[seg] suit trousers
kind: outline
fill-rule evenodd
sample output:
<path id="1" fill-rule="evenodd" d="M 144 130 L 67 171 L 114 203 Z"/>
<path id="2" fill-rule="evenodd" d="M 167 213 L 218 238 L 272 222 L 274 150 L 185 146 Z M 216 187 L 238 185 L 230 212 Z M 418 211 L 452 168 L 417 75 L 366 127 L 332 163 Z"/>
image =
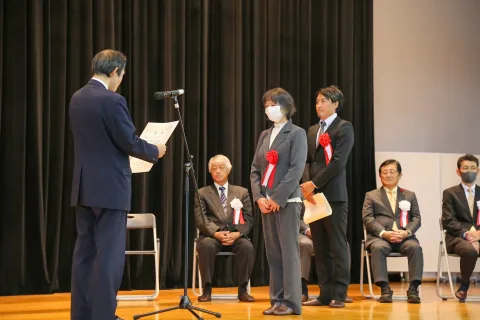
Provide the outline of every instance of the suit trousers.
<path id="1" fill-rule="evenodd" d="M 127 215 L 126 211 L 76 206 L 76 213 L 77 237 L 74 251 L 72 265 L 71 296 L 71 320 L 116 320 L 115 312 L 117 305 L 116 297 L 121 284 L 125 260 Z"/>
<path id="2" fill-rule="evenodd" d="M 471 276 L 475 268 L 477 260 L 479 256 L 473 245 L 466 240 L 460 237 L 453 238 L 452 236 L 448 236 L 449 239 L 447 240 L 447 249 L 449 253 L 453 253 L 460 256 L 460 266 L 461 278 L 462 282 L 469 282 Z M 448 241 L 448 240 L 453 239 L 452 241 Z"/>
<path id="3" fill-rule="evenodd" d="M 379 238 L 369 245 L 367 249 L 371 252 L 371 259 L 372 271 L 375 283 L 384 282 L 388 282 L 387 257 L 391 252 L 398 253 L 407 256 L 408 261 L 409 277 L 409 281 L 421 281 L 422 279 L 424 261 L 422 248 L 416 238 L 406 239 L 400 243 L 390 243 L 383 239 Z"/>
<path id="4" fill-rule="evenodd" d="M 304 279 L 308 281 L 310 273 L 312 256 L 314 252 L 313 242 L 311 238 L 306 235 L 300 233 L 299 238 L 299 245 L 301 265 L 301 278 Z"/>
<path id="5" fill-rule="evenodd" d="M 205 289 L 207 284 L 211 284 L 214 272 L 216 255 L 222 251 L 230 251 L 234 253 L 234 262 L 236 278 L 239 287 L 248 283 L 254 265 L 255 257 L 255 251 L 251 242 L 245 238 L 239 238 L 230 246 L 223 246 L 217 239 L 209 237 L 200 237 L 197 244 L 197 248 L 200 272 L 202 276 L 202 284 Z"/>
<path id="6" fill-rule="evenodd" d="M 293 309 L 294 314 L 301 314 L 302 310 L 302 300 L 300 261 L 298 238 L 299 222 L 301 207 L 301 203 L 287 203 L 285 207 L 274 213 L 262 214 L 263 229 L 267 259 L 269 264 L 270 274 L 269 289 L 271 304 L 278 304 L 285 305 Z"/>
<path id="7" fill-rule="evenodd" d="M 317 299 L 324 304 L 328 304 L 332 300 L 345 301 L 346 294 L 350 280 L 350 262 L 347 239 L 346 238 L 347 216 L 348 207 L 347 202 L 331 202 L 332 215 L 311 223 L 310 225 L 315 252 L 315 263 L 319 286 L 321 290 L 320 296 Z"/>

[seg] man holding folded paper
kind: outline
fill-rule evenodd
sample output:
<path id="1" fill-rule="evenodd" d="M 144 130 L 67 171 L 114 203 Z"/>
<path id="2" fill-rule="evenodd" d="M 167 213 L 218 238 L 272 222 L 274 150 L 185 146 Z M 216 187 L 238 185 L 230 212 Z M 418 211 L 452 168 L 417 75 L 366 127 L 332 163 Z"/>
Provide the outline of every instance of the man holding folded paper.
<path id="1" fill-rule="evenodd" d="M 303 303 L 306 306 L 329 306 L 333 308 L 341 308 L 345 306 L 346 295 L 350 279 L 350 269 L 346 231 L 347 224 L 348 198 L 346 182 L 346 166 L 349 156 L 354 144 L 354 131 L 351 123 L 339 118 L 337 114 L 343 108 L 343 93 L 335 86 L 330 86 L 317 91 L 316 109 L 320 122 L 309 128 L 307 137 L 308 141 L 308 153 L 301 186 L 304 197 L 313 204 L 317 204 L 314 198 L 326 198 L 325 203 L 331 207 L 331 214 L 310 223 L 311 232 L 315 250 L 315 259 L 319 284 L 321 291 L 319 298 Z"/>
<path id="2" fill-rule="evenodd" d="M 398 161 L 392 159 L 384 161 L 380 166 L 379 173 L 383 187 L 366 193 L 362 212 L 364 225 L 367 231 L 366 247 L 371 253 L 372 268 L 375 284 L 381 288 L 380 303 L 391 303 L 393 293 L 388 282 L 388 275 L 386 258 L 392 252 L 400 253 L 408 257 L 408 262 L 410 285 L 407 293 L 408 303 L 420 303 L 418 288 L 421 283 L 423 271 L 423 252 L 418 240 L 415 235 L 421 224 L 421 218 L 418 204 L 415 193 L 397 186 L 402 174 L 402 168 Z"/>

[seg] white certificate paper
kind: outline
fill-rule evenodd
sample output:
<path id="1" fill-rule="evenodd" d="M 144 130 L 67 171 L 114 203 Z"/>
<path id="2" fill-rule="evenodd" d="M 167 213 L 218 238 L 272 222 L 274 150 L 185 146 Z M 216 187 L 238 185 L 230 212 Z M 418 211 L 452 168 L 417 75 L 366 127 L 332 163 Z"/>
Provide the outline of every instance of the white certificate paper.
<path id="1" fill-rule="evenodd" d="M 305 209 L 304 218 L 304 222 L 307 224 L 318 220 L 326 217 L 332 214 L 332 209 L 323 193 L 318 193 L 313 196 L 316 204 L 312 204 L 310 201 L 304 200 Z"/>
<path id="2" fill-rule="evenodd" d="M 163 123 L 159 123 L 149 122 L 146 126 L 141 135 L 140 138 L 152 144 L 156 144 L 161 143 L 166 144 L 171 135 L 176 127 L 179 121 L 173 121 L 175 122 Z M 147 172 L 151 170 L 153 164 L 134 157 L 130 157 L 130 165 L 132 173 L 136 173 Z"/>

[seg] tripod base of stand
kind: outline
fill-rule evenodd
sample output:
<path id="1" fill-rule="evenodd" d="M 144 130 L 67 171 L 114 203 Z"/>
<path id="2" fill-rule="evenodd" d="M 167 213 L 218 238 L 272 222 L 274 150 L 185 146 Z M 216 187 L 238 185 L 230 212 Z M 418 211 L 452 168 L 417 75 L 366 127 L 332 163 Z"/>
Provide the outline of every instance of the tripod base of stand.
<path id="1" fill-rule="evenodd" d="M 222 314 L 211 311 L 193 306 L 188 296 L 181 296 L 181 300 L 180 301 L 179 306 L 169 308 L 161 310 L 143 314 L 138 315 L 134 315 L 133 319 L 135 320 L 148 316 L 166 312 L 175 310 L 180 309 L 186 309 L 191 313 L 198 319 L 200 320 L 204 320 L 203 318 L 198 315 L 195 311 L 198 311 L 213 315 L 218 318 L 220 318 Z"/>

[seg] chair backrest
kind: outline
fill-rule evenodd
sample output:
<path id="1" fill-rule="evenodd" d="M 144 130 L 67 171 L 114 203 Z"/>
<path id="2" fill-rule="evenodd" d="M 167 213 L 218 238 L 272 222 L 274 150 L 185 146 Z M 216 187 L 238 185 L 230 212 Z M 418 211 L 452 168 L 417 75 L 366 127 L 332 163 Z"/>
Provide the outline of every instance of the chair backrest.
<path id="1" fill-rule="evenodd" d="M 442 222 L 442 217 L 439 218 L 439 223 L 441 234 L 441 238 L 443 243 L 445 243 L 445 238 L 446 230 L 444 230 Z"/>
<path id="2" fill-rule="evenodd" d="M 155 215 L 154 215 L 150 213 L 143 213 L 141 214 L 128 214 L 127 217 L 127 229 L 141 229 L 152 228 L 156 228 L 156 222 Z"/>

